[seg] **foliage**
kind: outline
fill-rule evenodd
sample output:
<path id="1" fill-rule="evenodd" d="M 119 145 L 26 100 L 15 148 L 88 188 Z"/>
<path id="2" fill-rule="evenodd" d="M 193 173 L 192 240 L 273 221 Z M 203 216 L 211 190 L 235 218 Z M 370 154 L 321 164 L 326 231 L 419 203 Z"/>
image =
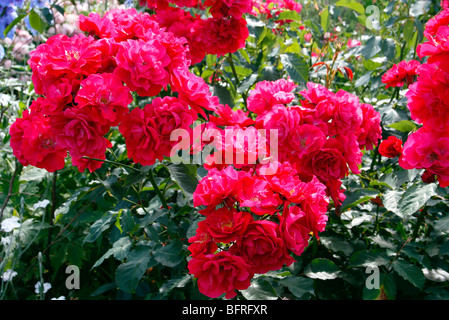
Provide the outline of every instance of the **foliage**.
<path id="1" fill-rule="evenodd" d="M 193 205 L 193 195 L 199 180 L 208 173 L 202 165 L 172 163 L 168 158 L 149 166 L 136 165 L 128 158 L 124 139 L 117 130 L 111 130 L 108 139 L 113 143 L 100 170 L 80 172 L 69 164 L 54 174 L 31 166 L 22 166 L 15 158 L 9 145 L 9 126 L 36 97 L 26 62 L 29 51 L 20 59 L 12 44 L 2 41 L 5 52 L 1 62 L 0 111 L 0 200 L 2 221 L 13 216 L 20 218 L 20 226 L 9 232 L 2 231 L 0 271 L 14 270 L 18 274 L 9 281 L 1 281 L 0 299 L 48 299 L 63 296 L 67 299 L 209 299 L 200 293 L 195 278 L 187 271 L 189 238 L 195 235 L 198 222 L 204 218 Z M 343 180 L 346 198 L 339 213 L 331 205 L 325 231 L 310 239 L 310 244 L 291 266 L 254 276 L 249 289 L 240 291 L 235 299 L 297 299 L 301 300 L 362 299 L 449 299 L 449 216 L 448 190 L 435 183 L 425 183 L 422 179 L 423 169 L 405 170 L 399 166 L 397 158 L 385 158 L 376 149 L 364 152 L 360 175 L 351 174 Z M 437 1 L 377 1 L 373 7 L 370 1 L 341 0 L 334 3 L 323 1 L 303 1 L 301 13 L 287 10 L 270 19 L 250 15 L 246 17 L 249 34 L 245 48 L 225 56 L 208 55 L 190 69 L 206 81 L 222 103 L 245 111 L 247 98 L 257 82 L 290 77 L 298 86 L 298 91 L 305 89 L 307 82 L 326 83 L 333 92 L 343 89 L 360 97 L 364 102 L 372 104 L 381 115 L 383 138 L 394 135 L 404 140 L 421 126 L 413 121 L 407 108 L 406 88 L 385 88 L 381 78 L 394 64 L 404 60 L 418 59 L 415 48 L 422 42 L 425 22 L 441 10 Z M 77 6 L 56 1 L 48 7 L 31 9 L 26 2 L 4 34 L 14 27 L 28 29 L 31 34 L 30 51 L 56 31 L 56 15 L 107 11 L 102 5 Z M 80 269 L 80 289 L 66 289 L 66 268 L 74 264 Z M 370 290 L 366 284 L 370 268 L 379 269 L 381 286 Z M 35 283 L 51 283 L 51 289 L 45 293 L 35 291 Z M 135 97 L 135 102 L 142 107 L 149 101 L 145 98 Z M 348 39 L 361 41 L 359 46 L 348 47 Z M 331 66 L 330 71 L 316 64 L 321 61 Z"/>

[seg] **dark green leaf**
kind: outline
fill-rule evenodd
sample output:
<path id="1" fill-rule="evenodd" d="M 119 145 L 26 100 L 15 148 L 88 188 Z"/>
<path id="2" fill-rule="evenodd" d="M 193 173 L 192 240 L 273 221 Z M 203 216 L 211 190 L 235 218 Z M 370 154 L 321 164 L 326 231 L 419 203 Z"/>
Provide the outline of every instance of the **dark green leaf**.
<path id="1" fill-rule="evenodd" d="M 263 277 L 257 277 L 252 280 L 250 286 L 246 289 L 241 291 L 242 295 L 248 300 L 276 300 L 278 297 L 275 290 L 271 284 Z"/>
<path id="2" fill-rule="evenodd" d="M 116 270 L 115 278 L 118 288 L 126 292 L 130 293 L 134 292 L 140 280 L 146 271 L 151 260 L 151 247 L 144 245 L 137 245 L 129 254 L 126 263 L 121 264 Z"/>
<path id="3" fill-rule="evenodd" d="M 182 250 L 183 245 L 181 241 L 177 240 L 174 240 L 169 244 L 161 247 L 154 252 L 154 257 L 157 262 L 165 266 L 170 267 L 174 267 L 183 261 L 185 256 Z"/>
<path id="4" fill-rule="evenodd" d="M 303 57 L 296 53 L 285 53 L 280 55 L 281 61 L 285 69 L 292 80 L 300 84 L 304 84 L 308 81 L 309 73 L 309 66 L 307 62 Z"/>
<path id="5" fill-rule="evenodd" d="M 341 271 L 338 267 L 333 261 L 323 258 L 319 258 L 312 260 L 310 264 L 306 266 L 304 272 L 306 276 L 313 279 L 328 280 L 336 279 L 340 275 Z"/>
<path id="6" fill-rule="evenodd" d="M 309 295 L 313 295 L 314 293 L 314 283 L 312 279 L 301 277 L 288 276 L 279 281 L 279 285 L 280 284 L 288 288 L 293 295 L 298 298 L 304 298 L 308 296 Z"/>
<path id="7" fill-rule="evenodd" d="M 196 171 L 197 171 L 197 166 L 193 164 L 188 164 L 180 163 L 178 164 L 169 164 L 168 168 L 172 178 L 178 185 L 182 190 L 185 195 L 188 199 L 193 199 L 193 194 L 196 189 L 198 182 Z"/>
<path id="8" fill-rule="evenodd" d="M 403 278 L 411 283 L 418 288 L 422 289 L 426 280 L 422 270 L 418 267 L 402 259 L 396 259 L 392 265 L 394 270 Z"/>

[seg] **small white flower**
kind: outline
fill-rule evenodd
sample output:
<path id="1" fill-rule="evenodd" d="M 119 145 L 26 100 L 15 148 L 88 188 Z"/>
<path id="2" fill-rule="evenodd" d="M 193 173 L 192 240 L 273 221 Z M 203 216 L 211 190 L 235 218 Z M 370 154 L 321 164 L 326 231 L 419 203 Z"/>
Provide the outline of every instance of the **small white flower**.
<path id="1" fill-rule="evenodd" d="M 2 275 L 1 277 L 3 281 L 10 281 L 17 275 L 17 271 L 16 273 L 15 271 L 11 269 L 7 269 Z"/>
<path id="2" fill-rule="evenodd" d="M 15 216 L 14 216 L 10 218 L 7 218 L 1 222 L 1 229 L 6 232 L 10 232 L 15 229 L 20 227 L 21 225 L 19 222 L 19 218 Z"/>
<path id="3" fill-rule="evenodd" d="M 43 286 L 43 293 L 45 293 L 52 287 L 50 283 L 44 283 Z M 38 294 L 42 292 L 40 292 L 41 288 L 41 282 L 37 282 L 35 286 L 35 293 Z"/>
<path id="4" fill-rule="evenodd" d="M 8 237 L 1 237 L 1 241 L 0 239 L 1 244 L 5 247 L 9 246 L 9 245 L 11 242 L 11 236 L 6 236 Z"/>
<path id="5" fill-rule="evenodd" d="M 64 296 L 60 296 L 59 298 L 53 298 L 50 300 L 66 300 Z"/>
<path id="6" fill-rule="evenodd" d="M 47 206 L 50 202 L 49 200 L 45 199 L 43 200 L 38 202 L 33 205 L 33 209 L 35 209 L 35 210 L 39 208 L 46 208 Z"/>

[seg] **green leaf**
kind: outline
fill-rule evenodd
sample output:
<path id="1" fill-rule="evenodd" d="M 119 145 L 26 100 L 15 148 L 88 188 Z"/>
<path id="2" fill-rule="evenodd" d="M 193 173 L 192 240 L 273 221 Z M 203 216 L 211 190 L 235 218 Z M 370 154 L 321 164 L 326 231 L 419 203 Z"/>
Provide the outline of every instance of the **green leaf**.
<path id="1" fill-rule="evenodd" d="M 349 8 L 355 11 L 360 14 L 364 14 L 365 13 L 365 9 L 363 5 L 358 2 L 350 0 L 339 0 L 335 5 Z"/>
<path id="2" fill-rule="evenodd" d="M 314 294 L 314 284 L 313 280 L 309 278 L 290 276 L 288 276 L 279 281 L 279 284 L 284 286 L 288 288 L 293 295 L 298 298 L 306 298 L 309 296 Z"/>
<path id="3" fill-rule="evenodd" d="M 447 215 L 443 217 L 434 222 L 434 227 L 436 231 L 444 233 L 448 233 L 449 231 L 449 215 Z"/>
<path id="4" fill-rule="evenodd" d="M 29 18 L 30 26 L 34 29 L 40 33 L 43 33 L 47 24 L 36 11 L 32 10 L 29 14 Z"/>
<path id="5" fill-rule="evenodd" d="M 309 263 L 305 268 L 304 272 L 306 276 L 313 279 L 328 280 L 336 279 L 340 275 L 341 271 L 338 267 L 333 261 L 323 258 L 316 258 Z"/>
<path id="6" fill-rule="evenodd" d="M 105 259 L 106 259 L 113 255 L 117 260 L 122 260 L 126 258 L 131 248 L 131 242 L 129 238 L 130 237 L 123 237 L 118 239 L 108 251 L 101 257 L 95 263 L 92 267 L 92 269 L 97 267 L 103 263 Z"/>
<path id="7" fill-rule="evenodd" d="M 355 191 L 347 194 L 347 197 L 342 204 L 341 212 L 342 210 L 342 212 L 359 204 L 367 201 L 376 197 L 379 193 L 379 191 L 374 189 L 366 188 L 364 189 L 358 189 Z"/>
<path id="8" fill-rule="evenodd" d="M 370 59 L 380 52 L 382 48 L 381 45 L 382 38 L 378 36 L 372 36 L 366 43 L 364 47 L 361 49 L 361 53 L 365 59 Z"/>
<path id="9" fill-rule="evenodd" d="M 93 242 L 105 231 L 110 227 L 115 218 L 113 215 L 108 215 L 101 218 L 94 222 L 94 224 L 90 227 L 88 235 L 85 237 L 84 242 L 89 242 L 87 243 Z"/>
<path id="10" fill-rule="evenodd" d="M 178 164 L 169 164 L 168 167 L 171 177 L 178 185 L 189 200 L 193 199 L 193 194 L 196 189 L 198 182 L 196 171 L 197 171 L 197 166 L 193 164 L 188 164 L 180 163 Z"/>
<path id="11" fill-rule="evenodd" d="M 401 217 L 405 218 L 410 216 L 419 210 L 423 206 L 424 206 L 429 199 L 436 194 L 437 184 L 428 184 L 423 186 L 419 185 L 414 185 L 406 190 L 398 204 L 398 210 Z"/>
<path id="12" fill-rule="evenodd" d="M 128 254 L 127 262 L 120 265 L 116 268 L 115 279 L 116 283 L 119 289 L 132 294 L 135 290 L 140 280 L 146 271 L 151 260 L 151 247 L 144 245 L 138 245 Z"/>
<path id="13" fill-rule="evenodd" d="M 277 300 L 278 298 L 275 290 L 271 284 L 262 276 L 253 279 L 250 286 L 246 289 L 241 291 L 244 298 L 248 300 Z"/>
<path id="14" fill-rule="evenodd" d="M 192 279 L 192 276 L 188 274 L 183 274 L 175 277 L 167 281 L 160 287 L 159 292 L 160 295 L 159 298 L 162 299 L 166 297 L 170 294 L 170 292 L 176 289 L 185 287 Z"/>
<path id="15" fill-rule="evenodd" d="M 286 70 L 288 75 L 290 76 L 292 80 L 300 84 L 304 84 L 308 81 L 309 73 L 309 66 L 307 62 L 303 57 L 296 53 L 285 53 L 280 55 L 281 62 Z"/>
<path id="16" fill-rule="evenodd" d="M 28 15 L 26 14 L 21 14 L 10 23 L 5 29 L 3 33 L 5 37 L 6 37 L 9 32 L 20 22 Z"/>
<path id="17" fill-rule="evenodd" d="M 295 21 L 302 22 L 302 21 L 301 17 L 299 13 L 293 10 L 283 10 L 276 18 L 276 20 L 291 20 Z"/>
<path id="18" fill-rule="evenodd" d="M 398 259 L 393 262 L 392 266 L 395 271 L 403 278 L 411 283 L 418 288 L 422 290 L 426 280 L 422 270 L 418 267 L 402 259 Z"/>
<path id="19" fill-rule="evenodd" d="M 174 240 L 168 245 L 162 246 L 154 252 L 154 259 L 159 263 L 165 266 L 170 267 L 174 267 L 181 263 L 185 257 L 182 251 L 183 245 L 180 240 Z"/>
<path id="20" fill-rule="evenodd" d="M 417 128 L 416 124 L 409 120 L 400 120 L 402 121 L 395 122 L 386 126 L 397 130 L 403 132 L 409 132 L 417 129 Z"/>
<path id="21" fill-rule="evenodd" d="M 211 89 L 212 94 L 218 97 L 221 104 L 225 105 L 226 104 L 232 107 L 235 105 L 233 96 L 232 96 L 231 92 L 227 87 L 217 84 L 216 84 L 212 86 L 212 91 Z"/>
<path id="22" fill-rule="evenodd" d="M 329 11 L 327 6 L 323 11 L 320 12 L 320 19 L 321 25 L 324 31 L 327 31 L 329 26 Z"/>
<path id="23" fill-rule="evenodd" d="M 349 261 L 349 267 L 377 267 L 382 265 L 386 265 L 389 261 L 388 257 L 384 251 L 376 250 L 366 251 L 359 251 L 352 255 Z"/>

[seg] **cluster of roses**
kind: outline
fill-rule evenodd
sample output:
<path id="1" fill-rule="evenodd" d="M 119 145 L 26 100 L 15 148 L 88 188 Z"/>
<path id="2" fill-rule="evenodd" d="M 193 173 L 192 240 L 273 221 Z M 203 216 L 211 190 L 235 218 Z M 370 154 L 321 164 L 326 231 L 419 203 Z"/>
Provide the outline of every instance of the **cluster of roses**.
<path id="1" fill-rule="evenodd" d="M 109 10 L 101 17 L 95 13 L 80 17 L 79 28 L 90 35 L 79 34 L 72 37 L 64 35 L 55 35 L 39 46 L 30 55 L 29 64 L 32 70 L 32 79 L 36 93 L 43 96 L 36 99 L 10 127 L 11 143 L 14 154 L 23 165 L 32 165 L 52 172 L 63 168 L 68 151 L 74 164 L 81 172 L 87 168 L 92 172 L 101 166 L 106 150 L 111 144 L 105 136 L 112 127 L 118 126 L 125 139 L 129 157 L 144 165 L 150 165 L 168 155 L 174 142 L 170 140 L 170 132 L 177 128 L 189 128 L 200 112 L 204 115 L 204 109 L 215 110 L 219 98 L 213 96 L 204 80 L 189 71 L 191 61 L 187 58 L 188 46 L 186 41 L 161 28 L 151 15 L 131 9 L 120 9 Z M 130 111 L 128 106 L 133 101 L 132 92 L 145 97 L 152 97 L 168 86 L 177 93 L 177 97 L 156 98 L 142 109 L 136 108 Z"/>
<path id="2" fill-rule="evenodd" d="M 257 83 L 247 99 L 248 112 L 230 110 L 222 117 L 213 117 L 203 130 L 209 136 L 219 137 L 215 145 L 215 152 L 206 158 L 205 167 L 209 170 L 207 175 L 201 180 L 194 194 L 194 204 L 206 218 L 199 223 L 196 235 L 189 240 L 191 256 L 188 266 L 190 271 L 198 280 L 199 291 L 210 297 L 217 297 L 224 294 L 227 299 L 236 296 L 236 291 L 248 288 L 251 278 L 256 274 L 280 269 L 284 265 L 290 265 L 294 260 L 291 254 L 300 255 L 307 246 L 312 235 L 318 237 L 324 229 L 328 219 L 327 212 L 331 197 L 337 208 L 345 198 L 340 181 L 350 172 L 359 173 L 363 149 L 370 150 L 377 144 L 381 135 L 380 116 L 371 105 L 360 102 L 357 97 L 343 90 L 333 93 L 321 84 L 308 83 L 306 90 L 299 92 L 304 98 L 299 104 L 295 103 L 295 84 L 289 80 L 282 79 L 275 81 L 262 81 Z M 247 116 L 250 111 L 254 116 L 254 120 Z M 225 130 L 219 127 L 224 124 L 228 126 Z"/>
<path id="3" fill-rule="evenodd" d="M 409 86 L 409 90 L 406 94 L 411 117 L 415 121 L 423 126 L 416 131 L 409 135 L 404 145 L 399 161 L 400 166 L 406 169 L 426 169 L 422 179 L 427 182 L 435 181 L 435 176 L 441 187 L 449 186 L 449 131 L 447 127 L 449 120 L 449 105 L 446 101 L 446 93 L 449 87 L 449 8 L 446 8 L 427 22 L 424 32 L 427 41 L 417 46 L 417 53 L 420 58 L 428 57 L 426 61 L 416 69 L 417 80 Z"/>
<path id="4" fill-rule="evenodd" d="M 252 0 L 208 0 L 204 1 L 194 0 L 141 0 L 139 4 L 144 5 L 155 11 L 155 19 L 160 25 L 179 37 L 183 37 L 187 40 L 190 50 L 187 57 L 195 64 L 203 60 L 206 54 L 222 56 L 228 53 L 233 53 L 245 46 L 245 41 L 249 35 L 245 14 L 252 12 Z M 182 8 L 195 8 L 202 14 L 194 14 Z M 204 18 L 207 11 L 210 17 Z"/>

